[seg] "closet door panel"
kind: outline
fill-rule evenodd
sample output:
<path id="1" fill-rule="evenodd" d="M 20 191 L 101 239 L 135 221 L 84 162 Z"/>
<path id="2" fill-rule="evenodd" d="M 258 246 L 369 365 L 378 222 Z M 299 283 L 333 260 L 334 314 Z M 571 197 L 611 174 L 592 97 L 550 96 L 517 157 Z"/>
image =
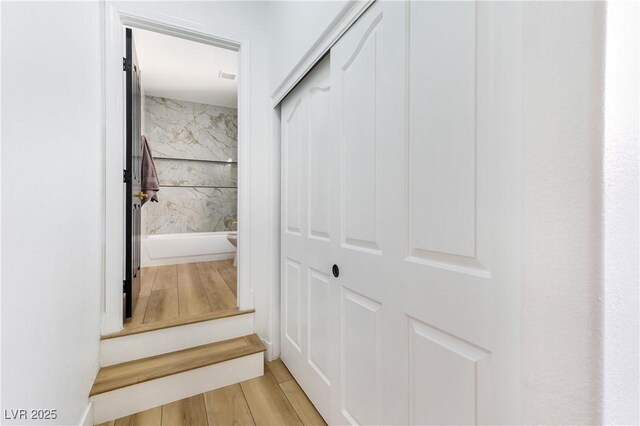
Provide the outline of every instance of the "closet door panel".
<path id="1" fill-rule="evenodd" d="M 520 219 L 518 148 L 518 94 L 520 5 L 479 2 L 375 2 L 332 47 L 330 53 L 282 103 L 283 173 L 282 277 L 286 281 L 287 265 L 299 265 L 296 285 L 283 292 L 283 310 L 289 309 L 298 326 L 282 329 L 299 340 L 283 338 L 282 358 L 325 419 L 331 424 L 454 424 L 517 423 L 518 354 L 520 306 Z M 302 132 L 286 131 L 294 107 L 299 109 Z M 299 146 L 290 148 L 295 133 Z"/>
<path id="2" fill-rule="evenodd" d="M 394 286 L 398 278 L 389 267 L 394 252 L 393 233 L 401 230 L 392 230 L 388 224 L 398 224 L 403 216 L 403 204 L 389 204 L 389 193 L 402 190 L 388 177 L 403 159 L 404 107 L 404 33 L 405 11 L 403 3 L 376 2 L 367 11 L 331 49 L 332 107 L 336 146 L 333 157 L 337 159 L 336 203 L 339 208 L 333 211 L 340 235 L 339 244 L 333 246 L 332 259 L 340 268 L 340 275 L 332 280 L 341 292 L 336 304 L 340 307 L 334 326 L 340 331 L 339 354 L 332 370 L 337 381 L 332 389 L 333 397 L 332 424 L 400 424 L 404 422 L 403 396 L 394 389 L 387 370 L 393 367 L 396 376 L 402 379 L 401 368 L 386 362 L 392 349 L 389 333 L 395 330 L 384 325 L 389 321 L 391 312 L 385 301 L 387 292 Z"/>
<path id="3" fill-rule="evenodd" d="M 309 342 L 308 363 L 329 387 L 330 383 L 329 375 L 330 349 L 333 342 L 331 341 L 332 335 L 330 328 L 330 322 L 328 313 L 330 310 L 330 279 L 328 275 L 320 271 L 310 268 L 308 276 L 309 281 L 308 306 Z"/>
<path id="4" fill-rule="evenodd" d="M 286 210 L 284 210 L 285 224 L 286 233 L 300 235 L 301 231 L 301 189 L 301 171 L 302 151 L 305 141 L 305 134 L 304 121 L 305 119 L 302 102 L 300 99 L 284 111 L 286 115 L 282 127 L 283 141 L 285 141 L 283 147 L 285 170 L 283 181 L 286 203 Z"/>
<path id="5" fill-rule="evenodd" d="M 397 366 L 407 364 L 404 380 L 395 382 L 404 392 L 407 403 L 406 423 L 415 424 L 489 424 L 518 422 L 514 415 L 518 352 L 518 286 L 521 281 L 516 271 L 521 262 L 519 255 L 518 212 L 522 208 L 517 199 L 518 168 L 512 152 L 519 137 L 504 124 L 518 117 L 513 76 L 517 74 L 510 38 L 517 36 L 518 5 L 481 2 L 407 2 L 406 113 L 405 161 L 387 177 L 405 190 L 390 194 L 389 204 L 404 204 L 406 214 L 392 226 L 400 227 L 392 245 L 399 258 L 392 268 L 398 278 L 382 302 L 390 308 L 388 326 L 398 331 L 389 334 L 399 349 L 384 361 Z"/>
<path id="6" fill-rule="evenodd" d="M 376 151 L 376 82 L 378 39 L 377 28 L 382 16 L 370 23 L 355 49 L 340 70 L 342 86 L 342 151 L 341 166 L 342 182 L 342 217 L 343 227 L 342 244 L 354 250 L 370 250 L 379 251 L 376 235 L 377 200 Z"/>
<path id="7" fill-rule="evenodd" d="M 410 3 L 409 93 L 409 179 L 410 255 L 425 259 L 437 258 L 441 254 L 466 257 L 475 257 L 475 208 L 476 100 L 476 5 L 472 2 L 453 2 L 446 4 L 435 2 Z"/>
<path id="8" fill-rule="evenodd" d="M 329 213 L 331 206 L 329 182 L 330 178 L 330 167 L 331 159 L 329 155 L 329 138 L 330 88 L 328 84 L 314 87 L 309 91 L 309 153 L 308 162 L 309 186 L 308 190 L 309 196 L 309 238 L 318 239 L 324 241 L 328 241 L 330 237 L 329 230 Z"/>
<path id="9" fill-rule="evenodd" d="M 282 171 L 282 229 L 281 240 L 282 262 L 281 271 L 282 339 L 281 358 L 321 414 L 328 419 L 330 414 L 330 386 L 329 361 L 332 338 L 328 313 L 332 289 L 329 277 L 331 269 L 329 250 L 335 234 L 331 229 L 329 213 L 333 202 L 330 197 L 331 175 L 329 105 L 330 88 L 329 73 L 329 59 L 327 58 L 315 67 L 281 103 Z"/>
<path id="10" fill-rule="evenodd" d="M 284 336 L 297 352 L 301 352 L 301 334 L 302 328 L 300 322 L 301 306 L 301 268 L 300 263 L 290 259 L 285 259 L 284 289 Z"/>
<path id="11" fill-rule="evenodd" d="M 341 384 L 343 391 L 343 398 L 341 410 L 342 415 L 352 424 L 358 424 L 367 425 L 380 423 L 379 409 L 383 407 L 382 395 L 380 389 L 382 370 L 378 368 L 381 360 L 380 353 L 380 304 L 359 294 L 343 289 L 341 319 L 342 323 L 341 336 L 341 358 L 342 368 Z"/>

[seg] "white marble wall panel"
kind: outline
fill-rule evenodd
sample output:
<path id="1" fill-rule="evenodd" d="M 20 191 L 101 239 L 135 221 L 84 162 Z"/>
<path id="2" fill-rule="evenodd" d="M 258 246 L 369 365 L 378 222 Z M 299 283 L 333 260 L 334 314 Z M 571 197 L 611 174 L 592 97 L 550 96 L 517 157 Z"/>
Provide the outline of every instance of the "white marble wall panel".
<path id="1" fill-rule="evenodd" d="M 159 97 L 145 96 L 145 133 L 151 145 L 154 157 L 167 157 L 225 161 L 230 160 L 237 161 L 237 109 L 233 108 L 182 101 Z"/>
<path id="2" fill-rule="evenodd" d="M 144 205 L 142 217 L 143 232 L 148 235 L 200 232 L 231 231 L 236 229 L 237 205 L 237 122 L 237 109 L 148 96 L 145 99 L 145 131 L 154 157 L 161 188 L 158 194 L 159 203 L 151 202 Z M 234 163 L 221 163 L 230 160 Z"/>
<path id="3" fill-rule="evenodd" d="M 198 232 L 215 232 L 235 230 L 237 225 L 233 223 L 237 216 L 237 188 L 202 188 L 180 187 L 162 187 L 159 196 L 159 202 L 146 203 L 144 207 L 143 222 L 143 227 L 149 235 Z"/>
<path id="4" fill-rule="evenodd" d="M 161 185 L 193 185 L 231 187 L 237 187 L 237 163 L 215 163 L 195 161 L 173 160 L 168 160 L 160 158 L 156 158 L 155 163 L 158 175 Z"/>

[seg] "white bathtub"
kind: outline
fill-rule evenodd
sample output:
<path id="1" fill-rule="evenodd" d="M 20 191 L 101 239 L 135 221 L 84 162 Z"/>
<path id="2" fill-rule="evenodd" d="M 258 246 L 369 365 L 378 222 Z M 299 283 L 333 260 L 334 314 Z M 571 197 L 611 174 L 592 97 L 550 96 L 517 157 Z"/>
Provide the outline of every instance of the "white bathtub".
<path id="1" fill-rule="evenodd" d="M 193 233 L 152 235 L 142 236 L 141 243 L 141 267 L 209 261 L 228 259 L 234 259 L 235 247 L 227 239 L 228 232 L 209 232 L 207 233 Z"/>

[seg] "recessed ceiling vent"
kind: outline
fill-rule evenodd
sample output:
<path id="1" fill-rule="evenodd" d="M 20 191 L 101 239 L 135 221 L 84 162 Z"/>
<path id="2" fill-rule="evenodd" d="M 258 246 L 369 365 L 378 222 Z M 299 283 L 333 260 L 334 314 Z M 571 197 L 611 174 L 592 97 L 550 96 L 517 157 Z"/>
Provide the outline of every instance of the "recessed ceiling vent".
<path id="1" fill-rule="evenodd" d="M 228 73 L 221 70 L 220 69 L 218 76 L 220 78 L 232 80 L 235 80 L 236 78 L 236 74 Z"/>

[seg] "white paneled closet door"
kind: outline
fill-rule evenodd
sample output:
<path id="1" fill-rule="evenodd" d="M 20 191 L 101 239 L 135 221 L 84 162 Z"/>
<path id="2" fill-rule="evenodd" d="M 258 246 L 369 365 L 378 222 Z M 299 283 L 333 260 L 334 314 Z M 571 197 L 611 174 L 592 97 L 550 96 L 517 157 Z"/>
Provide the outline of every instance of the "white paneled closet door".
<path id="1" fill-rule="evenodd" d="M 518 149 L 518 66 L 520 5 L 477 2 L 379 2 L 374 3 L 330 50 L 330 64 L 322 63 L 284 100 L 282 112 L 283 163 L 283 358 L 323 416 L 333 424 L 475 424 L 518 423 L 520 282 L 519 222 L 521 215 Z M 327 95 L 329 116 L 312 112 L 311 93 L 322 88 Z M 334 262 L 341 270 L 337 278 L 330 274 Z M 309 140 L 327 140 L 321 147 Z M 325 81 L 329 64 L 330 85 Z"/>
<path id="2" fill-rule="evenodd" d="M 508 45 L 517 34 L 517 9 L 478 2 L 376 2 L 331 49 L 332 124 L 338 180 L 332 193 L 338 194 L 332 211 L 339 230 L 337 250 L 331 253 L 342 272 L 338 280 L 338 361 L 333 380 L 333 422 L 359 424 L 447 424 L 512 423 L 517 420 L 518 281 L 518 217 L 516 137 L 505 122 L 519 119 L 509 89 L 512 58 Z"/>
<path id="3" fill-rule="evenodd" d="M 405 182 L 396 178 L 404 168 L 404 83 L 405 9 L 402 3 L 376 2 L 343 36 L 331 49 L 331 76 L 332 146 L 333 172 L 337 177 L 332 192 L 332 223 L 336 224 L 337 242 L 331 254 L 334 262 L 340 267 L 340 275 L 334 282 L 336 298 L 332 304 L 337 310 L 333 326 L 336 330 L 338 354 L 334 361 L 332 397 L 332 423 L 370 425 L 385 423 L 402 424 L 404 420 L 401 415 L 403 399 L 399 388 L 385 380 L 389 367 L 394 369 L 393 374 L 402 375 L 403 365 L 394 365 L 389 355 L 403 348 L 388 346 L 395 343 L 391 334 L 405 331 L 393 328 L 391 313 L 385 303 L 398 281 L 396 259 L 402 249 L 397 243 L 396 234 L 401 235 L 404 207 L 401 198 Z"/>
<path id="4" fill-rule="evenodd" d="M 283 101 L 281 106 L 282 200 L 282 267 L 281 271 L 282 337 L 281 357 L 324 418 L 329 419 L 331 382 L 329 378 L 331 343 L 334 339 L 330 334 L 329 313 L 331 287 L 330 278 L 331 264 L 330 243 L 336 239 L 336 234 L 330 230 L 329 213 L 331 206 L 330 194 L 332 161 L 329 155 L 329 98 L 330 92 L 329 57 L 325 57 Z"/>

